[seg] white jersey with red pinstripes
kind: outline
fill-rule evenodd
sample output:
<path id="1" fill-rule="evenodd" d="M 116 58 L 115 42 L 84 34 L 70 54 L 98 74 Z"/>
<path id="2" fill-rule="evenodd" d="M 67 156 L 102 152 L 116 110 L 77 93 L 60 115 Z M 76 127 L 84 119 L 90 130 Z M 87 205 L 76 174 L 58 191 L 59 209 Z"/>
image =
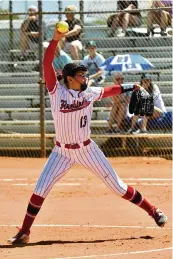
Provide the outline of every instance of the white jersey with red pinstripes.
<path id="1" fill-rule="evenodd" d="M 90 138 L 90 125 L 92 114 L 93 105 L 94 101 L 100 100 L 104 91 L 103 87 L 89 87 L 84 91 L 75 91 L 71 89 L 67 89 L 64 85 L 61 85 L 58 81 L 57 85 L 52 92 L 49 93 L 51 106 L 52 114 L 54 121 L 55 130 L 56 134 L 56 141 L 60 141 L 58 142 L 66 144 L 81 143 L 89 138 Z"/>
<path id="2" fill-rule="evenodd" d="M 90 124 L 92 115 L 93 103 L 98 100 L 122 93 L 122 89 L 120 85 L 105 88 L 97 87 L 88 87 L 84 92 L 68 89 L 59 83 L 56 83 L 56 76 L 52 66 L 52 62 L 57 44 L 57 41 L 52 40 L 45 53 L 45 56 L 43 61 L 46 86 L 49 91 L 52 112 L 56 134 L 56 140 L 61 144 L 55 146 L 40 176 L 34 191 L 35 194 L 45 198 L 52 188 L 55 183 L 63 177 L 71 166 L 76 163 L 85 167 L 92 171 L 112 190 L 119 195 L 122 196 L 127 192 L 127 185 L 120 179 L 103 153 L 92 139 L 86 146 L 83 142 L 90 138 Z M 79 145 L 75 148 L 71 146 L 68 147 L 62 144 L 77 144 Z M 53 90 L 51 86 L 55 86 Z"/>

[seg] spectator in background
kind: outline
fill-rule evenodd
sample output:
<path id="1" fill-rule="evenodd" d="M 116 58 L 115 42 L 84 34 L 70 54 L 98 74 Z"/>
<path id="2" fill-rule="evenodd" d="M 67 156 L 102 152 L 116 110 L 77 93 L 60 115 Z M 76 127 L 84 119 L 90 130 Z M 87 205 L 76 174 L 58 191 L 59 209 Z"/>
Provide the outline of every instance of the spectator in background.
<path id="1" fill-rule="evenodd" d="M 89 79 L 88 84 L 90 86 L 97 86 L 102 83 L 104 82 L 105 78 L 104 72 L 100 67 L 105 60 L 103 56 L 96 51 L 96 42 L 94 41 L 89 41 L 86 46 L 87 49 L 89 54 L 84 57 L 82 64 L 87 68 L 88 72 Z"/>
<path id="2" fill-rule="evenodd" d="M 56 49 L 55 56 L 53 62 L 54 67 L 56 71 L 58 70 L 62 70 L 66 64 L 71 63 L 72 63 L 72 59 L 71 58 L 67 53 L 62 50 L 60 44 L 58 44 Z"/>
<path id="3" fill-rule="evenodd" d="M 151 76 L 148 74 L 143 74 L 141 77 L 141 86 L 151 94 L 153 95 L 154 101 L 154 113 L 152 117 L 150 117 L 142 116 L 141 124 L 140 129 L 136 130 L 136 123 L 140 116 L 135 116 L 135 114 L 132 118 L 132 124 L 130 129 L 128 132 L 132 134 L 147 133 L 147 124 L 148 120 L 155 119 L 157 119 L 163 116 L 166 111 L 166 109 L 160 92 L 159 87 L 155 84 L 152 83 Z"/>
<path id="4" fill-rule="evenodd" d="M 112 97 L 112 101 L 111 105 L 112 107 L 109 118 L 108 123 L 109 127 L 106 133 L 120 133 L 120 132 L 125 130 L 124 125 L 125 120 L 127 111 L 127 107 L 130 100 L 130 96 L 128 92 L 126 93 L 123 94 L 125 95 L 114 96 Z M 123 73 L 117 72 L 119 73 L 114 74 L 113 77 L 113 81 L 115 84 L 122 85 L 124 82 L 124 78 Z M 117 125 L 115 129 L 114 129 L 113 125 L 115 122 L 116 120 Z"/>
<path id="5" fill-rule="evenodd" d="M 66 52 L 70 52 L 71 56 L 73 60 L 79 60 L 79 51 L 83 50 L 82 49 L 82 44 L 80 40 L 80 35 L 82 31 L 83 26 L 81 20 L 75 18 L 75 14 L 76 8 L 74 5 L 70 5 L 65 8 L 65 11 L 67 20 L 64 20 L 68 23 L 69 27 L 69 31 L 70 32 L 66 33 L 66 37 L 64 39 L 64 49 Z"/>
<path id="6" fill-rule="evenodd" d="M 36 14 L 38 11 L 37 7 L 35 6 L 30 6 L 28 9 L 28 16 L 24 21 L 21 26 L 20 33 L 20 48 L 22 55 L 21 59 L 25 59 L 26 50 L 30 49 L 31 50 L 36 51 L 34 50 L 38 50 L 39 36 L 39 24 L 38 15 Z M 45 41 L 46 39 L 46 27 L 44 21 L 43 24 L 43 48 L 46 49 L 49 43 Z"/>
<path id="7" fill-rule="evenodd" d="M 161 30 L 161 36 L 167 36 L 166 29 L 170 24 L 171 26 L 173 12 L 172 7 L 172 0 L 162 1 L 158 0 L 156 1 L 154 0 L 152 3 L 151 8 L 166 7 L 171 7 L 171 9 L 169 10 L 152 10 L 148 12 L 147 21 L 147 36 L 151 35 L 150 34 L 150 32 L 153 36 L 154 34 L 153 24 L 158 24 Z"/>
<path id="8" fill-rule="evenodd" d="M 113 37 L 115 34 L 119 26 L 122 27 L 122 32 L 118 35 L 116 36 L 125 36 L 126 30 L 128 26 L 140 26 L 141 24 L 141 13 L 137 11 L 132 13 L 128 12 L 124 13 L 118 13 L 113 16 L 112 17 L 111 28 L 111 32 L 109 36 Z M 129 10 L 138 9 L 138 1 L 117 1 L 117 11 L 122 10 Z"/>

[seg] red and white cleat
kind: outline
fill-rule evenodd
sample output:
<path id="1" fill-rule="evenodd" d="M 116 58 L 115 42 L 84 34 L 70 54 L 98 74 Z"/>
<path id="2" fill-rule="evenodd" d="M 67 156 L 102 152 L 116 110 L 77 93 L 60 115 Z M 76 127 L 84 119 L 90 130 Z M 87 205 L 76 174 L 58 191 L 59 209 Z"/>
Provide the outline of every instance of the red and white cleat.
<path id="1" fill-rule="evenodd" d="M 7 240 L 8 243 L 14 245 L 18 245 L 22 244 L 20 245 L 24 244 L 23 245 L 28 243 L 30 238 L 29 239 L 30 231 L 29 231 L 26 233 L 19 229 L 18 233 L 13 237 Z"/>
<path id="2" fill-rule="evenodd" d="M 151 213 L 150 215 L 152 216 L 156 223 L 159 227 L 164 227 L 164 226 L 166 223 L 168 219 L 166 215 L 158 208 L 154 208 Z"/>

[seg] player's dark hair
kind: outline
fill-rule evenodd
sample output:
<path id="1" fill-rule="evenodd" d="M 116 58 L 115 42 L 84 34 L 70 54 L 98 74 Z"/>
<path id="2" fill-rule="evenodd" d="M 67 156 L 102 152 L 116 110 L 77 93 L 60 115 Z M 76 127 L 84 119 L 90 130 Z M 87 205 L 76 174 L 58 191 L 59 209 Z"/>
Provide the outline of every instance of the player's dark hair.
<path id="1" fill-rule="evenodd" d="M 153 84 L 150 80 L 150 83 L 149 87 L 145 90 L 148 92 L 151 94 L 152 94 L 154 90 Z M 140 83 L 142 87 L 142 79 L 140 82 Z"/>
<path id="2" fill-rule="evenodd" d="M 62 74 L 64 81 L 65 84 L 69 84 L 68 83 L 67 77 L 69 76 L 74 77 L 77 72 L 80 71 L 87 71 L 87 69 L 84 65 L 73 63 L 69 63 L 65 65 L 62 71 Z"/>
<path id="3" fill-rule="evenodd" d="M 57 70 L 56 74 L 58 82 L 59 81 L 63 79 L 62 70 Z"/>
<path id="4" fill-rule="evenodd" d="M 150 80 L 150 85 L 148 89 L 148 91 L 151 95 L 152 94 L 154 90 L 153 84 Z"/>
<path id="5" fill-rule="evenodd" d="M 151 95 L 153 93 L 154 89 L 151 77 L 145 77 L 146 74 L 143 74 L 141 77 L 140 84 L 142 87 L 142 82 L 144 78 L 145 80 L 145 78 L 150 80 L 150 84 L 148 88 L 146 89 L 148 93 L 149 92 Z"/>

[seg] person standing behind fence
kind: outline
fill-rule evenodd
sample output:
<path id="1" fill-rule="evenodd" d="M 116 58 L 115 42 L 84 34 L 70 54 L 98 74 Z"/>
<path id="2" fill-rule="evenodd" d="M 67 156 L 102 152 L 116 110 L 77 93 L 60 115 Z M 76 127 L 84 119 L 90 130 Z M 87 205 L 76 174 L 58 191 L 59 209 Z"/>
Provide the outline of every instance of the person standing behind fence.
<path id="1" fill-rule="evenodd" d="M 147 21 L 147 36 L 151 35 L 150 34 L 150 32 L 153 36 L 154 34 L 153 24 L 158 24 L 161 30 L 161 36 L 167 36 L 166 29 L 170 24 L 171 27 L 171 25 L 173 13 L 172 7 L 170 10 L 152 10 L 148 12 Z M 157 0 L 157 1 L 154 0 L 152 3 L 151 8 L 166 7 L 170 6 L 171 8 L 172 6 L 172 0 L 162 1 Z"/>
<path id="2" fill-rule="evenodd" d="M 89 55 L 86 55 L 83 60 L 82 64 L 86 67 L 87 67 L 89 78 L 88 86 L 97 86 L 105 81 L 105 77 L 104 72 L 100 67 L 105 60 L 105 59 L 101 54 L 97 53 L 96 48 L 96 42 L 94 41 L 89 41 L 86 46 L 87 49 L 89 53 Z"/>
<path id="3" fill-rule="evenodd" d="M 73 60 L 79 60 L 79 52 L 82 51 L 82 43 L 80 39 L 80 37 L 82 30 L 83 26 L 81 20 L 76 18 L 75 17 L 76 8 L 74 5 L 70 5 L 65 8 L 65 12 L 67 20 L 64 20 L 68 23 L 69 27 L 69 31 L 66 35 L 66 38 L 64 38 L 64 45 L 62 44 L 63 47 L 65 52 L 70 52 L 71 56 Z"/>
<path id="4" fill-rule="evenodd" d="M 108 35 L 111 37 L 115 36 L 117 30 L 119 26 L 122 28 L 122 31 L 118 36 L 122 37 L 125 36 L 127 27 L 130 26 L 140 26 L 142 22 L 141 21 L 141 13 L 137 11 L 135 12 L 118 13 L 116 14 L 111 16 L 111 20 L 108 20 L 108 26 L 112 27 L 111 28 L 111 33 Z M 138 9 L 138 1 L 117 1 L 117 11 L 122 10 L 129 10 Z"/>
<path id="5" fill-rule="evenodd" d="M 25 59 L 25 55 L 27 50 L 29 49 L 34 51 L 37 50 L 38 50 L 39 36 L 39 23 L 38 16 L 36 13 L 38 12 L 38 8 L 35 6 L 30 6 L 28 9 L 28 16 L 24 21 L 21 26 L 20 33 L 20 49 L 22 54 L 21 59 Z M 44 50 L 48 45 L 48 42 L 44 41 L 46 40 L 46 26 L 44 22 L 42 23 L 43 29 L 43 46 Z"/>

